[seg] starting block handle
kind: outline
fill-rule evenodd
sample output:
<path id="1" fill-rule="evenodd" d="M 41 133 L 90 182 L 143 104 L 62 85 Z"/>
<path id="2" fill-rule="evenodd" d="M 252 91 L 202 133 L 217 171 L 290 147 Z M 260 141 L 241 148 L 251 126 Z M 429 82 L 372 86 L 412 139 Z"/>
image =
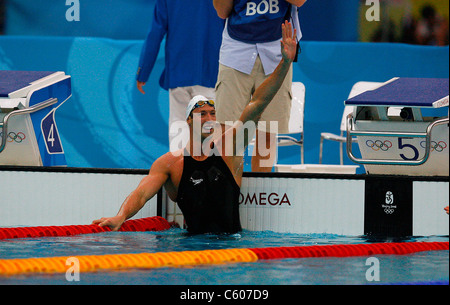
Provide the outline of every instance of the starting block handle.
<path id="1" fill-rule="evenodd" d="M 5 148 L 7 140 L 8 128 L 8 120 L 14 116 L 28 114 L 33 113 L 55 104 L 58 102 L 58 98 L 51 98 L 47 100 L 36 104 L 30 107 L 22 109 L 16 110 L 10 112 L 4 117 L 3 122 L 0 123 L 0 128 L 2 128 L 2 137 L 0 147 L 0 154 Z"/>
<path id="2" fill-rule="evenodd" d="M 355 163 L 366 165 L 374 164 L 383 165 L 403 165 L 418 166 L 424 164 L 429 158 L 431 151 L 431 133 L 433 128 L 439 125 L 448 124 L 450 118 L 438 119 L 430 123 L 427 128 L 426 132 L 421 133 L 419 132 L 386 132 L 364 131 L 354 131 L 354 121 L 352 112 L 347 117 L 347 143 L 346 148 L 348 157 Z M 399 137 L 421 138 L 425 138 L 425 155 L 421 159 L 415 160 L 402 160 L 380 159 L 370 159 L 358 158 L 353 155 L 352 148 L 352 137 L 356 136 Z"/>

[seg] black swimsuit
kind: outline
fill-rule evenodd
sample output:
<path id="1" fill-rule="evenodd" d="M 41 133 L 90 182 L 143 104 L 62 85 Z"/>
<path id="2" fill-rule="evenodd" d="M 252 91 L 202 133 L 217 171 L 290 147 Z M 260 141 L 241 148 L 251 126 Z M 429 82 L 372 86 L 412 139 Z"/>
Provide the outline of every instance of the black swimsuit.
<path id="1" fill-rule="evenodd" d="M 188 232 L 193 233 L 235 233 L 241 230 L 239 214 L 239 201 L 240 189 L 228 167 L 221 156 L 212 155 L 203 161 L 197 161 L 187 154 L 184 157 L 184 163 L 183 172 L 178 191 L 177 202 L 184 216 L 186 223 Z"/>

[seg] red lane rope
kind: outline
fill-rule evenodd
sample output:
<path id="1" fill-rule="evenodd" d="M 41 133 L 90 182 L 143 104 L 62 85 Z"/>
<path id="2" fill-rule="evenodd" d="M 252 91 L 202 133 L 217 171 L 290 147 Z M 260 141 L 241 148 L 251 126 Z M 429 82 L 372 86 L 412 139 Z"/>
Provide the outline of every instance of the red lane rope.
<path id="1" fill-rule="evenodd" d="M 449 250 L 449 242 L 407 242 L 403 243 L 388 243 L 366 244 L 353 244 L 333 245 L 311 246 L 282 247 L 274 248 L 254 248 L 248 249 L 255 253 L 259 259 L 276 259 L 295 258 L 318 257 L 338 257 L 361 256 L 369 256 L 379 254 L 385 254 L 402 255 L 426 251 Z"/>
<path id="2" fill-rule="evenodd" d="M 109 227 L 100 227 L 94 223 L 90 225 L 79 225 L 57 226 L 20 227 L 10 228 L 0 228 L 0 239 L 31 238 L 39 237 L 62 236 L 67 236 L 85 234 L 99 233 L 109 231 L 111 231 Z M 168 221 L 161 217 L 157 216 L 155 217 L 151 217 L 126 221 L 122 226 L 119 231 L 127 232 L 138 231 L 161 231 L 169 229 L 170 225 Z"/>

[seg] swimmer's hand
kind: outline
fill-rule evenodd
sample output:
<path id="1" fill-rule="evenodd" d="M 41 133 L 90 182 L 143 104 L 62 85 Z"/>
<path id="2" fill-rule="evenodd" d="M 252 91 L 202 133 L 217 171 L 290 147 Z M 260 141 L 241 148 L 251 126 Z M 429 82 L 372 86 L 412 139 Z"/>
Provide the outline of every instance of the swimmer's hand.
<path id="1" fill-rule="evenodd" d="M 101 219 L 95 220 L 91 223 L 94 224 L 96 224 L 101 227 L 107 226 L 113 231 L 118 231 L 125 220 L 122 216 L 116 216 L 114 217 L 102 217 Z"/>
<path id="2" fill-rule="evenodd" d="M 281 52 L 284 60 L 288 62 L 292 62 L 294 60 L 297 53 L 297 43 L 296 36 L 297 38 L 297 33 L 295 27 L 293 30 L 291 22 L 286 21 L 285 22 L 282 26 Z"/>

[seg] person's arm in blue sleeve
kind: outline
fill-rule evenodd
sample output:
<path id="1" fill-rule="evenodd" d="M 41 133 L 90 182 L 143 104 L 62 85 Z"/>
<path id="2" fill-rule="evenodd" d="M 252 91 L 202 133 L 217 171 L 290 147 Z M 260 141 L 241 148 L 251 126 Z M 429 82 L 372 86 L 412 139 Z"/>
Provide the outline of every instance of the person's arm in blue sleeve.
<path id="1" fill-rule="evenodd" d="M 156 61 L 162 41 L 167 32 L 168 26 L 168 14 L 166 2 L 165 0 L 158 0 L 155 5 L 154 14 L 152 25 L 143 46 L 140 57 L 138 69 L 136 77 L 138 90 L 142 93 L 145 94 L 143 87 L 147 81 Z"/>

